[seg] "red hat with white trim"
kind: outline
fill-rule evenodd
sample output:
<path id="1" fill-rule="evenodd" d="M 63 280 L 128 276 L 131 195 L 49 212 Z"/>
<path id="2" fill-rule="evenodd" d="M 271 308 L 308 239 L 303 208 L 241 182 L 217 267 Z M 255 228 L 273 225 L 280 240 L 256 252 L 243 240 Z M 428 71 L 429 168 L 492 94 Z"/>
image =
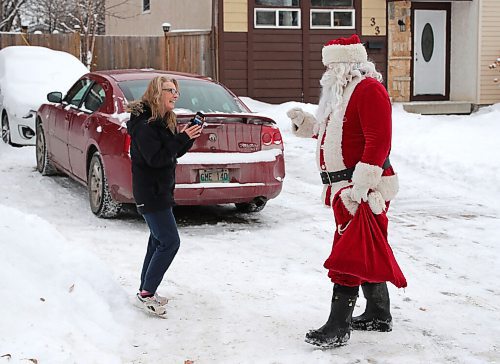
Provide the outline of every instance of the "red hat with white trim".
<path id="1" fill-rule="evenodd" d="M 338 38 L 330 41 L 325 44 L 322 50 L 322 61 L 325 66 L 331 63 L 362 63 L 367 62 L 367 53 L 357 34 L 355 34 L 348 38 Z"/>

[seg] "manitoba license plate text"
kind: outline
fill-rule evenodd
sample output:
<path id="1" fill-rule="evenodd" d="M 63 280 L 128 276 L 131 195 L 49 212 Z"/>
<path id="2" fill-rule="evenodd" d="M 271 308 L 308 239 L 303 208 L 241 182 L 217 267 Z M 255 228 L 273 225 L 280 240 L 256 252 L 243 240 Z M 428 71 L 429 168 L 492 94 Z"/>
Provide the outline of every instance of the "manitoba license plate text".
<path id="1" fill-rule="evenodd" d="M 200 183 L 228 183 L 229 181 L 229 174 L 228 169 L 205 169 L 203 170 L 199 170 Z"/>

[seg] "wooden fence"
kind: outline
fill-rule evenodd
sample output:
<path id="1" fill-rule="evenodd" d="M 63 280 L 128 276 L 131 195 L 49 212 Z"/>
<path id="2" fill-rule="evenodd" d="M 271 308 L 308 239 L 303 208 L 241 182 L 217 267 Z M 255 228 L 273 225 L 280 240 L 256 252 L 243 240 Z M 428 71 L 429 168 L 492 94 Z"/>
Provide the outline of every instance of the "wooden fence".
<path id="1" fill-rule="evenodd" d="M 0 32 L 0 49 L 10 46 L 41 46 L 60 51 L 64 51 L 72 54 L 79 58 L 80 52 L 79 37 L 74 34 L 36 34 L 10 33 Z"/>
<path id="2" fill-rule="evenodd" d="M 177 31 L 168 33 L 164 36 L 112 36 L 100 35 L 96 36 L 93 57 L 91 64 L 91 70 L 119 69 L 128 68 L 150 68 L 199 74 L 215 78 L 215 55 L 213 38 L 211 31 L 190 31 L 184 32 Z M 0 49 L 11 45 L 41 46 L 70 53 L 80 59 L 81 39 L 80 34 L 42 34 L 4 33 L 0 32 Z"/>

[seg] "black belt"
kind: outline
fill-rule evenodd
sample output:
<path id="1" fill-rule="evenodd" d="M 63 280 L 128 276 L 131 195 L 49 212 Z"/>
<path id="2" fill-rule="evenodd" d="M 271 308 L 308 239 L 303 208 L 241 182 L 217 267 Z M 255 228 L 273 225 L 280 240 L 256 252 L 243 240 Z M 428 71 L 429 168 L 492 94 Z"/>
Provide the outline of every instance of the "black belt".
<path id="1" fill-rule="evenodd" d="M 353 168 L 348 168 L 343 170 L 332 172 L 320 172 L 321 179 L 323 184 L 331 185 L 332 184 L 340 181 L 351 180 L 355 167 L 351 167 Z M 382 166 L 383 171 L 392 165 L 391 164 L 388 156 Z"/>

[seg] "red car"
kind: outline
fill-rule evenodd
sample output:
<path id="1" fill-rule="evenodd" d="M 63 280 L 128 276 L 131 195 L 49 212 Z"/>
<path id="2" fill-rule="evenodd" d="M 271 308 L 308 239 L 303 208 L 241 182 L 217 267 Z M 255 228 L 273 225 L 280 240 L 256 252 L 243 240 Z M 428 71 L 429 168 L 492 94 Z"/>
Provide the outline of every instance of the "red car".
<path id="1" fill-rule="evenodd" d="M 44 175 L 62 172 L 88 187 L 91 211 L 99 217 L 115 217 L 120 211 L 123 204 L 134 203 L 132 192 L 131 165 L 129 151 L 130 139 L 125 126 L 130 114 L 125 112 L 128 102 L 141 98 L 149 82 L 153 77 L 164 74 L 178 80 L 181 94 L 175 109 L 180 129 L 198 110 L 206 114 L 206 123 L 202 134 L 196 141 L 191 151 L 177 161 L 175 198 L 177 205 L 205 205 L 234 203 L 239 211 L 253 212 L 262 210 L 268 200 L 280 194 L 285 173 L 282 136 L 275 122 L 269 118 L 255 115 L 231 92 L 222 85 L 206 77 L 187 74 L 152 70 L 114 70 L 93 72 L 84 75 L 73 85 L 65 96 L 58 92 L 49 93 L 46 98 L 52 103 L 44 104 L 37 111 L 36 126 L 36 148 L 37 170 Z"/>

